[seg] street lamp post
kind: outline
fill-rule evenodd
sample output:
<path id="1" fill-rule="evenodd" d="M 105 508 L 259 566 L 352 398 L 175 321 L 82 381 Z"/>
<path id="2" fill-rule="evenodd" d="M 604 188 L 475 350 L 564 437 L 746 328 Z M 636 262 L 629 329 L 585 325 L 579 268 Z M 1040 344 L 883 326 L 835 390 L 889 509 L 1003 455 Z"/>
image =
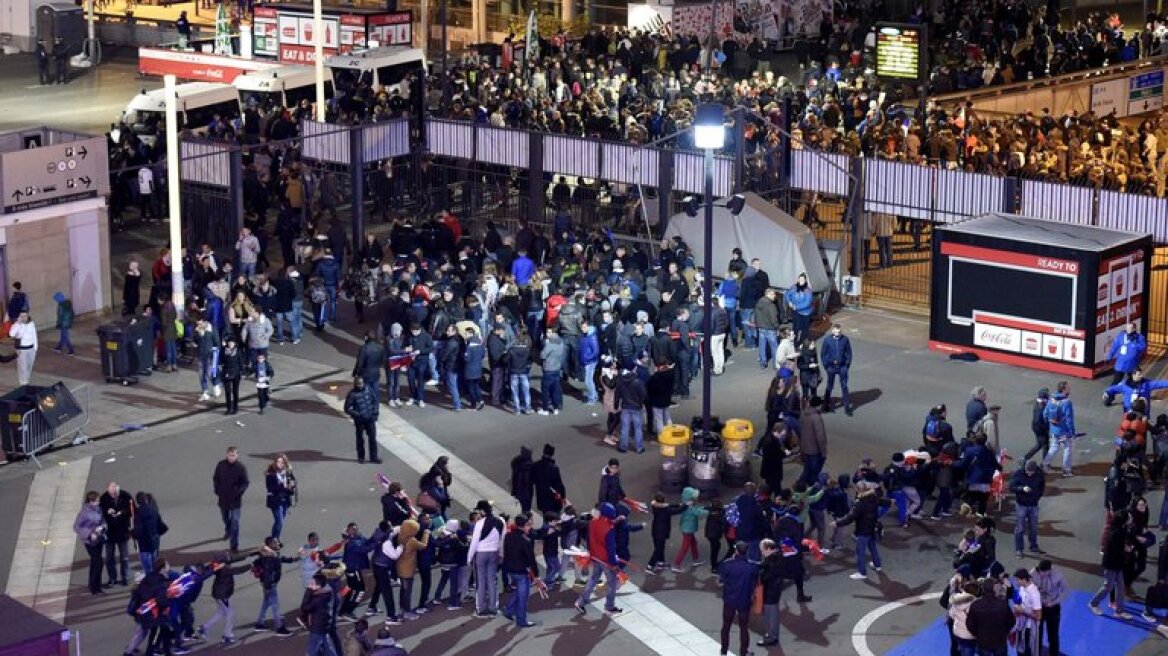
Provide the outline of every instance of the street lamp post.
<path id="1" fill-rule="evenodd" d="M 712 373 L 710 364 L 712 356 L 713 272 L 713 165 L 714 151 L 723 148 L 725 141 L 724 110 L 721 105 L 707 103 L 699 106 L 696 111 L 694 129 L 695 146 L 704 150 L 704 274 L 702 283 L 703 303 L 703 351 L 705 360 L 702 364 L 702 431 L 707 434 L 711 431 Z"/>

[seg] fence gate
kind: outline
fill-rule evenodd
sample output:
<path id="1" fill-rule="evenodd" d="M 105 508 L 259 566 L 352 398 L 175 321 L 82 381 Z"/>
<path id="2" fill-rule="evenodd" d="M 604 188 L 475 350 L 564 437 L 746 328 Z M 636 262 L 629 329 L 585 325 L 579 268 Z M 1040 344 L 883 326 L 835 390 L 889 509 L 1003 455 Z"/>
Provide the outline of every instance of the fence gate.
<path id="1" fill-rule="evenodd" d="M 242 180 L 241 150 L 223 144 L 183 140 L 180 151 L 180 185 L 182 221 L 185 230 L 184 241 L 192 250 L 205 241 L 215 250 L 226 253 L 233 250 L 237 234 L 243 223 Z"/>

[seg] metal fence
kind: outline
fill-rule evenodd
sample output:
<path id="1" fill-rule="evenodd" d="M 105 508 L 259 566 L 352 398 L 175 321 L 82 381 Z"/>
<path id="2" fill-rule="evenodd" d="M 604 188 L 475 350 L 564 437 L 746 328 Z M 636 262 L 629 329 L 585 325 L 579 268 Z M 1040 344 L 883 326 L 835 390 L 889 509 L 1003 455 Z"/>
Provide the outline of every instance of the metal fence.
<path id="1" fill-rule="evenodd" d="M 89 441 L 83 430 L 88 426 L 90 418 L 90 387 L 87 383 L 69 389 L 80 410 L 78 414 L 67 419 L 55 428 L 48 422 L 39 408 L 34 408 L 24 413 L 20 423 L 21 452 L 26 455 L 41 469 L 41 464 L 37 458 L 37 454 L 48 449 L 58 442 L 70 439 L 74 445 Z"/>

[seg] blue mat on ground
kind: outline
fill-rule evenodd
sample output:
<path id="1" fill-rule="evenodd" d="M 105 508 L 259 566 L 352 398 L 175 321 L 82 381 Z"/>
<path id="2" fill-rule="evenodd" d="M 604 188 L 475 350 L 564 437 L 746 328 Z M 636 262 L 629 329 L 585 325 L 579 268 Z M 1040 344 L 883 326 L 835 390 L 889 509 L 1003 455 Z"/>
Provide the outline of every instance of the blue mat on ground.
<path id="1" fill-rule="evenodd" d="M 1095 616 L 1087 606 L 1094 592 L 1073 591 L 1062 605 L 1061 631 L 1061 651 L 1065 654 L 1096 654 L 1111 656 L 1122 656 L 1145 640 L 1164 640 L 1154 632 L 1155 626 L 1139 617 L 1144 608 L 1142 603 L 1128 603 L 1127 610 L 1134 618 L 1125 622 L 1114 617 L 1104 603 L 1104 616 Z M 943 617 L 942 616 L 887 653 L 888 656 L 938 656 L 948 654 L 949 646 L 949 634 Z M 1100 644 L 1108 646 L 1105 652 L 1100 651 Z"/>

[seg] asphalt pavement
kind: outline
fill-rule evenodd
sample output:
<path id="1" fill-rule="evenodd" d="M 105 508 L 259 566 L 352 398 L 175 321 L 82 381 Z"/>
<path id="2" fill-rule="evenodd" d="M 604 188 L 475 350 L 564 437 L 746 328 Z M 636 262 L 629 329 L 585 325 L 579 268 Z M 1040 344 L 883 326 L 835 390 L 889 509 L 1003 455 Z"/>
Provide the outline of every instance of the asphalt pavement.
<path id="1" fill-rule="evenodd" d="M 377 471 L 414 488 L 418 475 L 414 440 L 429 440 L 504 490 L 508 485 L 510 459 L 521 445 L 555 444 L 571 500 L 583 507 L 594 502 L 601 466 L 616 452 L 602 444 L 604 417 L 573 398 L 559 417 L 519 416 L 490 408 L 480 412 L 451 413 L 445 398 L 437 395 L 426 409 L 383 410 L 388 421 L 398 417 L 423 436 L 383 430 L 384 467 L 356 464 L 350 424 L 333 407 L 345 390 L 359 327 L 351 324 L 304 342 L 306 356 L 338 373 L 282 388 L 274 395 L 272 409 L 262 417 L 249 412 L 229 418 L 212 409 L 167 424 L 53 454 L 50 464 L 91 456 L 87 488 L 100 489 L 115 479 L 127 489 L 153 491 L 172 530 L 163 540 L 163 551 L 176 565 L 200 561 L 225 547 L 210 485 L 211 470 L 229 444 L 237 445 L 254 481 L 243 514 L 243 544 L 257 545 L 272 521 L 262 502 L 262 469 L 276 452 L 290 455 L 302 492 L 285 528 L 284 541 L 293 551 L 312 530 L 331 543 L 349 521 L 357 521 L 369 532 L 379 517 Z M 837 314 L 853 342 L 852 394 L 857 410 L 852 418 L 839 413 L 826 416 L 829 439 L 827 472 L 850 472 L 864 456 L 883 464 L 896 451 L 915 446 L 927 407 L 945 401 L 957 416 L 974 384 L 988 387 L 991 402 L 1002 404 L 1002 445 L 1016 455 L 1030 446 L 1029 419 L 1033 392 L 1058 382 L 1044 374 L 996 364 L 958 362 L 924 349 L 925 326 L 919 319 L 874 310 Z M 866 615 L 887 604 L 938 591 L 949 574 L 950 552 L 969 522 L 954 517 L 939 523 L 915 523 L 905 530 L 890 526 L 883 544 L 884 572 L 864 582 L 851 582 L 852 556 L 848 548 L 811 563 L 807 590 L 815 599 L 803 605 L 784 595 L 783 643 L 790 654 L 855 654 L 856 626 Z M 393 632 L 414 654 L 656 653 L 626 629 L 596 613 L 580 618 L 571 609 L 572 593 L 554 592 L 548 600 L 532 599 L 531 614 L 542 626 L 520 633 L 502 621 L 472 620 L 467 612 L 438 610 Z M 1076 478 L 1052 479 L 1042 510 L 1040 543 L 1076 589 L 1093 590 L 1099 579 L 1097 541 L 1102 519 L 1102 477 L 1119 411 L 1098 405 L 1101 383 L 1071 381 L 1080 427 L 1088 433 L 1078 444 Z M 116 653 L 133 628 L 125 614 L 125 589 L 95 600 L 84 592 L 84 552 L 76 550 L 66 618 L 99 653 Z M 717 638 L 717 585 L 705 569 L 650 578 L 634 570 L 631 581 L 697 630 Z M 762 423 L 762 395 L 773 371 L 760 371 L 753 351 L 738 350 L 726 374 L 714 379 L 714 409 L 722 418 L 743 417 Z M 866 622 L 862 636 L 872 653 L 901 653 L 896 648 L 933 623 L 942 611 L 932 599 L 897 608 Z M 621 455 L 624 483 L 630 495 L 645 500 L 657 489 L 659 457 L 652 443 L 646 453 Z M 238 653 L 291 654 L 303 651 L 304 637 L 283 640 L 239 629 Z M 17 508 L 31 481 L 30 465 L 0 467 L 0 500 Z M 259 600 L 256 581 L 240 576 L 235 601 L 241 623 L 254 619 Z M 1002 516 L 999 555 L 1008 570 L 1036 561 L 1010 557 L 1012 518 Z M 281 588 L 283 610 L 293 609 L 300 595 L 296 566 L 288 566 Z M 651 548 L 647 532 L 633 534 L 632 559 L 643 562 Z M 1160 638 L 1150 637 L 1127 654 L 1163 653 Z M 675 421 L 686 420 L 700 408 L 696 399 L 673 409 Z M 478 498 L 456 497 L 455 517 L 463 517 Z M 10 553 L 16 536 L 0 536 L 0 554 Z M 211 604 L 204 593 L 195 615 L 206 618 Z M 470 479 L 470 471 L 454 469 L 455 481 Z M 788 481 L 796 477 L 798 465 L 787 465 Z M 1149 495 L 1157 511 L 1162 493 Z M 1111 620 L 1091 618 L 1105 629 Z"/>

